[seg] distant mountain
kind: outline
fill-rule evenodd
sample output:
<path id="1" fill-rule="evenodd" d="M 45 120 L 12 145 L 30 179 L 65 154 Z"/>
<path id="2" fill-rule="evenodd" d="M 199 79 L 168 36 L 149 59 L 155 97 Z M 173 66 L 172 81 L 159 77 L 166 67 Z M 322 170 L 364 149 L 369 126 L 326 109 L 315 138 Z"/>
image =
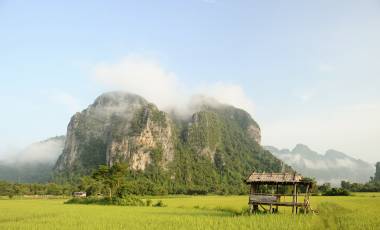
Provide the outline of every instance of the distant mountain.
<path id="1" fill-rule="evenodd" d="M 369 182 L 370 177 L 374 175 L 375 169 L 373 165 L 361 160 L 353 158 L 344 153 L 334 150 L 329 150 L 323 155 L 316 152 L 305 145 L 299 144 L 292 150 L 286 149 L 281 150 L 271 146 L 263 147 L 305 176 L 316 178 L 319 183 L 329 182 L 335 185 L 340 185 L 341 180 L 346 180 L 352 182 Z"/>
<path id="2" fill-rule="evenodd" d="M 55 166 L 55 172 L 60 175 L 65 175 L 70 178 L 76 175 L 86 175 L 101 164 L 112 165 L 118 162 L 123 162 L 128 164 L 131 170 L 157 184 L 169 184 L 166 189 L 174 186 L 187 189 L 201 187 L 209 191 L 215 191 L 221 183 L 234 189 L 239 188 L 246 189 L 243 180 L 253 169 L 260 171 L 281 171 L 283 163 L 260 146 L 261 135 L 259 126 L 246 111 L 228 105 L 222 104 L 208 98 L 198 98 L 192 109 L 193 113 L 185 118 L 159 110 L 156 106 L 138 95 L 122 92 L 109 92 L 101 95 L 86 109 L 72 117 L 68 127 L 64 149 Z"/>
<path id="3" fill-rule="evenodd" d="M 4 180 L 18 182 L 46 182 L 52 179 L 53 167 L 58 157 L 62 152 L 64 146 L 65 138 L 64 136 L 57 136 L 40 142 L 34 143 L 28 146 L 23 150 L 19 152 L 11 155 L 12 157 L 0 162 L 0 180 Z"/>

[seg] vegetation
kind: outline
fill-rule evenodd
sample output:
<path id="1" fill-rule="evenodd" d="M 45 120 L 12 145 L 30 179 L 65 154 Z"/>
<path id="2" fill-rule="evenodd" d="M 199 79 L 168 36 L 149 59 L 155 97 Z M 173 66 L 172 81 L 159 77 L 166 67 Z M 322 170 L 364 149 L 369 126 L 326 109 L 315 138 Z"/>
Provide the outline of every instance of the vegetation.
<path id="1" fill-rule="evenodd" d="M 64 200 L 50 199 L 42 199 L 12 200 L 6 199 L 0 200 L 0 210 L 2 210 L 0 217 L 0 229 L 107 229 L 220 229 L 303 229 L 307 230 L 318 229 L 377 229 L 380 224 L 380 220 L 377 216 L 380 210 L 380 193 L 373 193 L 343 197 L 333 197 L 319 196 L 311 198 L 312 208 L 319 211 L 319 215 L 304 215 L 290 216 L 291 209 L 280 208 L 280 214 L 266 215 L 241 215 L 243 209 L 247 209 L 247 196 L 174 196 L 150 197 L 153 205 L 160 200 L 168 206 L 160 208 L 144 206 L 109 206 L 97 205 L 93 206 L 72 204 L 68 205 L 63 205 Z"/>
<path id="2" fill-rule="evenodd" d="M 7 196 L 11 198 L 15 196 L 27 195 L 31 196 L 52 195 L 71 195 L 71 194 L 75 189 L 75 187 L 69 184 L 57 184 L 53 183 L 41 184 L 29 184 L 13 183 L 2 181 L 0 181 L 0 196 Z"/>
<path id="3" fill-rule="evenodd" d="M 145 202 L 142 200 L 136 197 L 130 196 L 125 196 L 121 198 L 119 197 L 111 197 L 113 198 L 105 197 L 95 197 L 77 198 L 73 198 L 65 202 L 65 204 L 91 204 L 106 205 L 127 206 L 145 206 Z M 163 205 L 161 201 L 160 205 Z"/>
<path id="4" fill-rule="evenodd" d="M 356 192 L 380 192 L 380 162 L 377 162 L 376 167 L 376 169 L 375 176 L 370 178 L 370 181 L 364 184 L 356 183 L 351 183 L 347 181 L 342 181 L 341 183 L 341 187 L 349 191 Z"/>
<path id="5" fill-rule="evenodd" d="M 380 182 L 372 180 L 371 181 L 364 184 L 356 183 L 351 183 L 346 181 L 342 181 L 341 183 L 341 187 L 349 191 L 354 192 L 380 192 Z"/>
<path id="6" fill-rule="evenodd" d="M 349 196 L 350 194 L 351 193 L 347 190 L 343 188 L 332 188 L 328 190 L 323 193 L 322 195 L 327 196 Z"/>

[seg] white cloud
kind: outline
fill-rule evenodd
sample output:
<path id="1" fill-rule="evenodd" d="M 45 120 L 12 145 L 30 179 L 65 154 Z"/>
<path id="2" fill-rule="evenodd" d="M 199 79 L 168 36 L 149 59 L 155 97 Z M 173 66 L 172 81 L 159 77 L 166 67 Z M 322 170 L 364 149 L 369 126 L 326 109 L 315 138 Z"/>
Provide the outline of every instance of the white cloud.
<path id="1" fill-rule="evenodd" d="M 161 108 L 166 108 L 171 106 L 174 104 L 180 104 L 184 97 L 184 92 L 174 73 L 167 71 L 155 59 L 132 55 L 124 58 L 120 62 L 109 64 L 110 63 L 105 63 L 95 66 L 95 80 L 106 85 L 110 90 L 124 90 L 144 96 L 148 100 L 153 102 Z"/>
<path id="2" fill-rule="evenodd" d="M 94 67 L 94 79 L 102 84 L 106 85 L 108 90 L 123 90 L 141 95 L 150 101 L 156 104 L 160 109 L 172 109 L 174 108 L 183 113 L 187 112 L 187 105 L 189 104 L 191 96 L 195 94 L 199 94 L 212 97 L 222 103 L 230 104 L 240 108 L 244 109 L 253 114 L 253 103 L 244 92 L 243 88 L 238 85 L 229 84 L 221 82 L 214 84 L 208 84 L 197 87 L 193 89 L 184 86 L 183 84 L 175 74 L 163 68 L 157 60 L 140 56 L 130 55 L 115 63 L 105 63 L 99 64 Z"/>
<path id="3" fill-rule="evenodd" d="M 238 85 L 228 84 L 222 82 L 218 82 L 218 83 L 202 87 L 199 89 L 199 93 L 204 95 L 209 96 L 214 98 L 220 102 L 232 105 L 239 108 L 243 109 L 250 113 L 252 116 L 254 113 L 254 104 L 252 100 L 247 96 L 242 87 Z"/>
<path id="4" fill-rule="evenodd" d="M 62 91 L 60 90 L 53 90 L 47 93 L 50 100 L 54 103 L 62 105 L 66 107 L 68 111 L 68 112 L 73 113 L 78 112 L 80 111 L 82 107 L 78 99 L 70 94 Z"/>

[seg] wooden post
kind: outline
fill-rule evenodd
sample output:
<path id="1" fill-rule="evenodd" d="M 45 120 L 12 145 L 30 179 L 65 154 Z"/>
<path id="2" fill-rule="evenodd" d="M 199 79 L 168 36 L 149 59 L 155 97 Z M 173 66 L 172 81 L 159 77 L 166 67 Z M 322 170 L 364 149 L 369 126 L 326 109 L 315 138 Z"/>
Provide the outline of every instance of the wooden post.
<path id="1" fill-rule="evenodd" d="M 308 207 L 308 198 L 309 186 L 311 185 L 307 184 L 306 191 L 305 191 L 304 206 L 304 214 L 306 214 L 308 210 L 307 211 Z"/>
<path id="2" fill-rule="evenodd" d="M 251 202 L 251 197 L 253 193 L 254 188 L 252 187 L 254 186 L 251 182 L 249 197 L 249 204 L 248 202 L 250 209 L 250 213 L 253 213 L 253 204 Z"/>
<path id="3" fill-rule="evenodd" d="M 253 183 L 251 184 L 250 193 L 249 201 L 250 209 L 250 213 L 253 213 L 258 211 L 258 205 L 256 204 L 251 203 L 251 201 L 250 197 L 256 194 L 258 190 L 258 184 Z"/>
<path id="4" fill-rule="evenodd" d="M 296 196 L 295 200 L 296 202 L 294 203 L 298 203 L 298 187 L 296 187 Z M 298 212 L 298 204 L 296 207 L 296 215 Z"/>
<path id="5" fill-rule="evenodd" d="M 281 202 L 280 201 L 279 190 L 279 186 L 280 185 L 276 184 L 276 189 L 277 203 Z M 280 206 L 276 205 L 276 207 L 275 212 L 278 213 L 278 207 Z"/>
<path id="6" fill-rule="evenodd" d="M 259 208 L 260 207 L 256 204 L 254 205 L 253 206 L 253 210 L 254 212 L 258 212 Z M 255 184 L 255 193 L 258 193 L 259 189 L 259 184 Z"/>
<path id="7" fill-rule="evenodd" d="M 273 214 L 272 213 L 273 210 L 272 209 L 272 204 L 270 204 L 269 213 Z"/>
<path id="8" fill-rule="evenodd" d="M 295 206 L 296 192 L 296 187 L 297 189 L 296 183 L 294 183 L 293 188 L 293 204 L 292 211 L 293 215 L 295 211 Z"/>

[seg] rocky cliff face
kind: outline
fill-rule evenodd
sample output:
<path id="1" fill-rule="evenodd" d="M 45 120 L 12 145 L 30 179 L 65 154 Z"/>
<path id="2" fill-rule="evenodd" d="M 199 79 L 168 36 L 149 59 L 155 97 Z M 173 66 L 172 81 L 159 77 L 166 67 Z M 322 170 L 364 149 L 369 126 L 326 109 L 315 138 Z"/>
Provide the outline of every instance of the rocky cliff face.
<path id="1" fill-rule="evenodd" d="M 155 151 L 162 153 L 162 159 L 159 159 L 160 163 L 164 166 L 173 159 L 172 124 L 166 113 L 160 111 L 153 105 L 149 103 L 144 99 L 136 95 L 119 92 L 113 92 L 104 94 L 97 98 L 94 103 L 85 110 L 73 116 L 68 126 L 67 132 L 67 136 L 64 149 L 56 164 L 56 170 L 60 171 L 67 170 L 85 170 L 96 167 L 101 164 L 106 164 L 111 165 L 117 162 L 128 162 L 133 169 L 139 169 L 144 170 L 147 164 L 151 163 L 151 152 Z"/>
<path id="2" fill-rule="evenodd" d="M 260 147 L 260 128 L 247 112 L 230 106 L 217 103 L 202 102 L 197 107 L 193 115 L 188 119 L 180 119 L 159 110 L 156 106 L 139 96 L 122 92 L 104 93 L 97 98 L 93 104 L 83 111 L 74 115 L 68 126 L 64 149 L 55 166 L 56 172 L 73 172 L 86 173 L 102 164 L 112 165 L 117 162 L 127 162 L 131 169 L 144 171 L 151 164 L 157 165 L 166 171 L 170 170 L 170 164 L 178 164 L 180 152 L 186 149 L 202 158 L 206 158 L 213 164 L 226 164 L 226 162 L 238 162 L 239 166 L 244 165 L 244 172 L 256 168 L 280 169 L 282 163 Z"/>

